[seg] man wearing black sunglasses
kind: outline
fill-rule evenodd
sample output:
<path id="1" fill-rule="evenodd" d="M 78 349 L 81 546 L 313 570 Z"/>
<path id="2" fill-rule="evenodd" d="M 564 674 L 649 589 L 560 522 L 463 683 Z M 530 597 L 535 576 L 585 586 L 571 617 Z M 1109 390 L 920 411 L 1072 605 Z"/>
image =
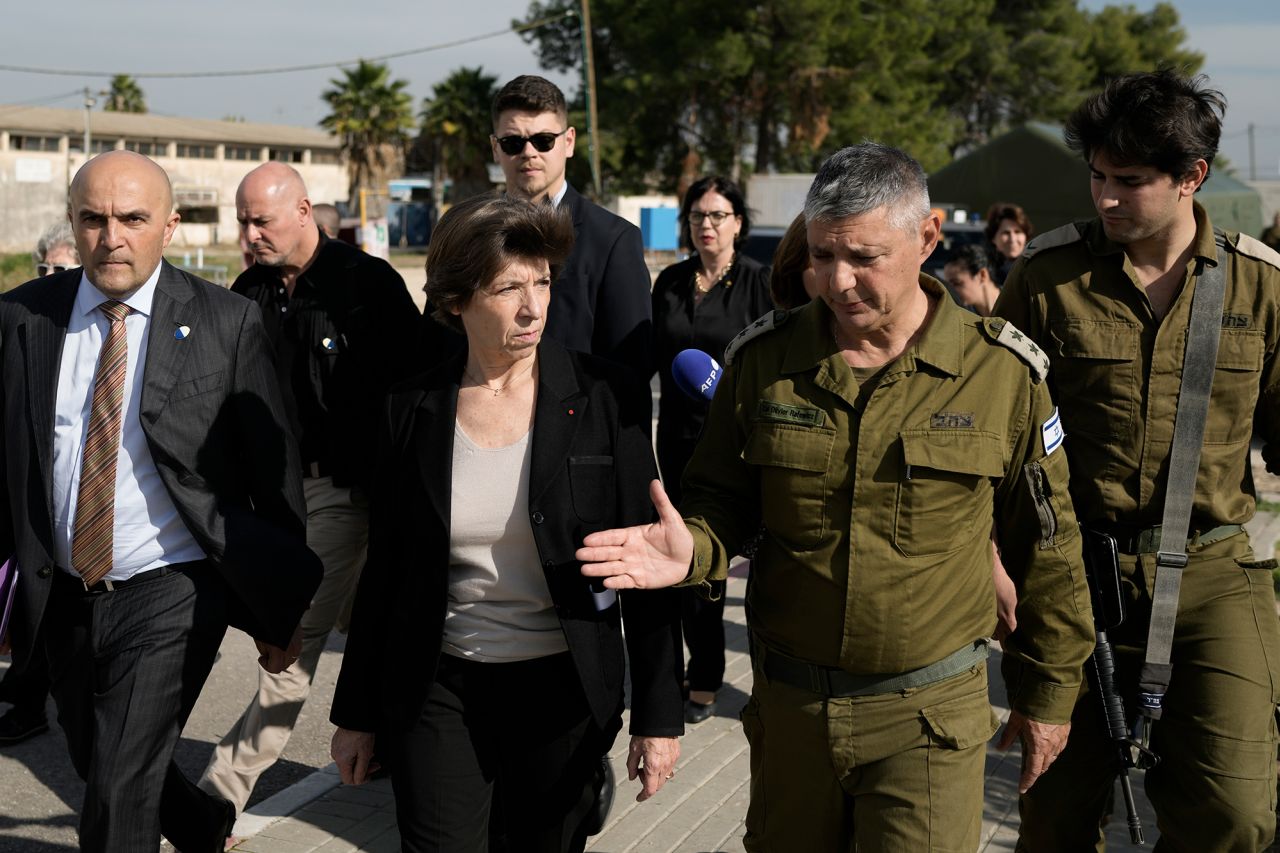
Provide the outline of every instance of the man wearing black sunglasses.
<path id="1" fill-rule="evenodd" d="M 507 193 L 537 203 L 564 205 L 570 211 L 575 231 L 575 246 L 553 288 L 545 333 L 571 349 L 595 354 L 630 365 L 647 376 L 651 330 L 651 284 L 638 228 L 582 197 L 565 179 L 566 160 L 574 155 L 576 132 L 569 124 L 565 99 L 560 89 L 544 78 L 526 75 L 515 78 L 501 88 L 492 103 L 493 134 L 491 142 L 493 156 L 504 172 Z"/>

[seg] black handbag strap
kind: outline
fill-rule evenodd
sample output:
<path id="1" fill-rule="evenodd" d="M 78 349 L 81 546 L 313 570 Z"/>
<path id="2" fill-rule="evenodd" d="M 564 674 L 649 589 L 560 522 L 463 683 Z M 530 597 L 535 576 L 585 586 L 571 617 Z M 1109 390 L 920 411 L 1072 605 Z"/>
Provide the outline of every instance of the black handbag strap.
<path id="1" fill-rule="evenodd" d="M 1171 678 L 1171 653 L 1178 606 L 1182 571 L 1188 563 L 1186 548 L 1199 463 L 1220 336 L 1225 289 L 1225 254 L 1222 232 L 1217 232 L 1216 265 L 1201 263 L 1195 286 L 1186 338 L 1179 395 L 1177 403 L 1161 531 L 1156 558 L 1156 575 L 1145 657 L 1139 680 L 1141 714 L 1152 720 L 1160 718 L 1163 700 Z"/>

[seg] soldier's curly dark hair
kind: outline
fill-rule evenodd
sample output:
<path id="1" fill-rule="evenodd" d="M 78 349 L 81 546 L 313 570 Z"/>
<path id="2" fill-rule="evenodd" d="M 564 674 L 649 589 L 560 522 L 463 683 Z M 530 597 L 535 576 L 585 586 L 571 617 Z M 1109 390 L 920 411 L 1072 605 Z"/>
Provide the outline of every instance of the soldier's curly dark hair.
<path id="1" fill-rule="evenodd" d="M 1218 149 L 1226 100 L 1221 92 L 1207 87 L 1208 79 L 1203 74 L 1189 78 L 1171 69 L 1125 75 L 1111 79 L 1101 92 L 1086 99 L 1067 120 L 1064 134 L 1067 145 L 1090 162 L 1096 153 L 1104 152 L 1109 159 L 1122 166 L 1148 165 L 1179 180 L 1192 173 L 1197 160 L 1203 159 L 1211 167 Z"/>

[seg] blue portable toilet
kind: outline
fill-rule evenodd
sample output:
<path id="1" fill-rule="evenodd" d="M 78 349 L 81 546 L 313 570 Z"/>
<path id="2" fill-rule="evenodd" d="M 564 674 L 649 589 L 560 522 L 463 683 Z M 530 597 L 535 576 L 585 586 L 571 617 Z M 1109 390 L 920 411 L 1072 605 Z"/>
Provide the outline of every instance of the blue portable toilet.
<path id="1" fill-rule="evenodd" d="M 646 250 L 673 251 L 678 248 L 678 209 L 674 207 L 660 207 L 656 208 L 641 208 L 640 216 L 643 245 Z"/>

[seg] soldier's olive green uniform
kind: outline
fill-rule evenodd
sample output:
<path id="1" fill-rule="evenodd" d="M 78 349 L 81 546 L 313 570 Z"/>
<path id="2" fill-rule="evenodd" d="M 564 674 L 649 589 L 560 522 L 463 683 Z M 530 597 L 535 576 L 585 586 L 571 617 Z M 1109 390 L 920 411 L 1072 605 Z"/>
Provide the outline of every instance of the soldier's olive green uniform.
<path id="1" fill-rule="evenodd" d="M 1226 289 L 1219 349 L 1193 505 L 1189 565 L 1184 569 L 1172 656 L 1172 680 L 1151 743 L 1163 762 L 1147 774 L 1146 789 L 1159 817 L 1160 849 L 1183 851 L 1259 851 L 1274 833 L 1277 680 L 1280 641 L 1269 561 L 1253 562 L 1247 535 L 1235 528 L 1251 518 L 1256 506 L 1248 456 L 1254 427 L 1265 440 L 1264 457 L 1273 472 L 1280 462 L 1280 363 L 1280 257 L 1250 238 L 1226 233 Z M 1148 531 L 1161 523 L 1186 333 L 1199 265 L 1217 263 L 1213 229 L 1202 208 L 1195 206 L 1197 234 L 1183 287 L 1163 321 L 1158 322 L 1121 246 L 1108 241 L 1098 221 L 1058 229 L 1035 240 L 1008 280 L 995 310 L 1033 337 L 1052 359 L 1049 382 L 1066 428 L 1074 505 L 1080 518 L 1107 524 L 1119 535 L 1129 615 L 1124 627 L 1110 632 L 1118 656 L 1118 681 L 1131 714 L 1135 709 L 1136 678 L 1146 643 L 1158 537 Z M 1021 851 L 1104 849 L 1098 822 L 1115 775 L 1114 752 L 1106 738 L 1096 696 L 1085 689 L 1077 706 L 1068 748 L 1022 802 Z"/>
<path id="2" fill-rule="evenodd" d="M 936 302 L 935 314 L 920 339 L 862 388 L 836 350 L 827 306 L 818 299 L 740 349 L 718 388 L 700 443 L 685 473 L 682 511 L 696 543 L 691 583 L 725 576 L 731 556 L 764 525 L 763 539 L 752 564 L 746 607 L 754 644 L 755 683 L 742 721 L 751 745 L 752 784 L 745 845 L 749 851 L 846 850 L 973 852 L 979 840 L 985 743 L 995 729 L 982 662 L 938 682 L 868 695 L 833 697 L 825 683 L 918 670 L 971 646 L 992 631 L 995 622 L 990 533 L 995 519 L 1006 564 L 1022 595 L 1018 632 L 1004 648 L 1018 663 L 1012 705 L 1041 722 L 1067 721 L 1093 637 L 1076 524 L 1067 493 L 1067 470 L 1046 388 L 1022 359 L 995 338 L 1017 331 L 957 308 L 935 280 L 922 275 L 920 284 Z M 769 674 L 783 665 L 813 675 L 805 686 Z"/>

